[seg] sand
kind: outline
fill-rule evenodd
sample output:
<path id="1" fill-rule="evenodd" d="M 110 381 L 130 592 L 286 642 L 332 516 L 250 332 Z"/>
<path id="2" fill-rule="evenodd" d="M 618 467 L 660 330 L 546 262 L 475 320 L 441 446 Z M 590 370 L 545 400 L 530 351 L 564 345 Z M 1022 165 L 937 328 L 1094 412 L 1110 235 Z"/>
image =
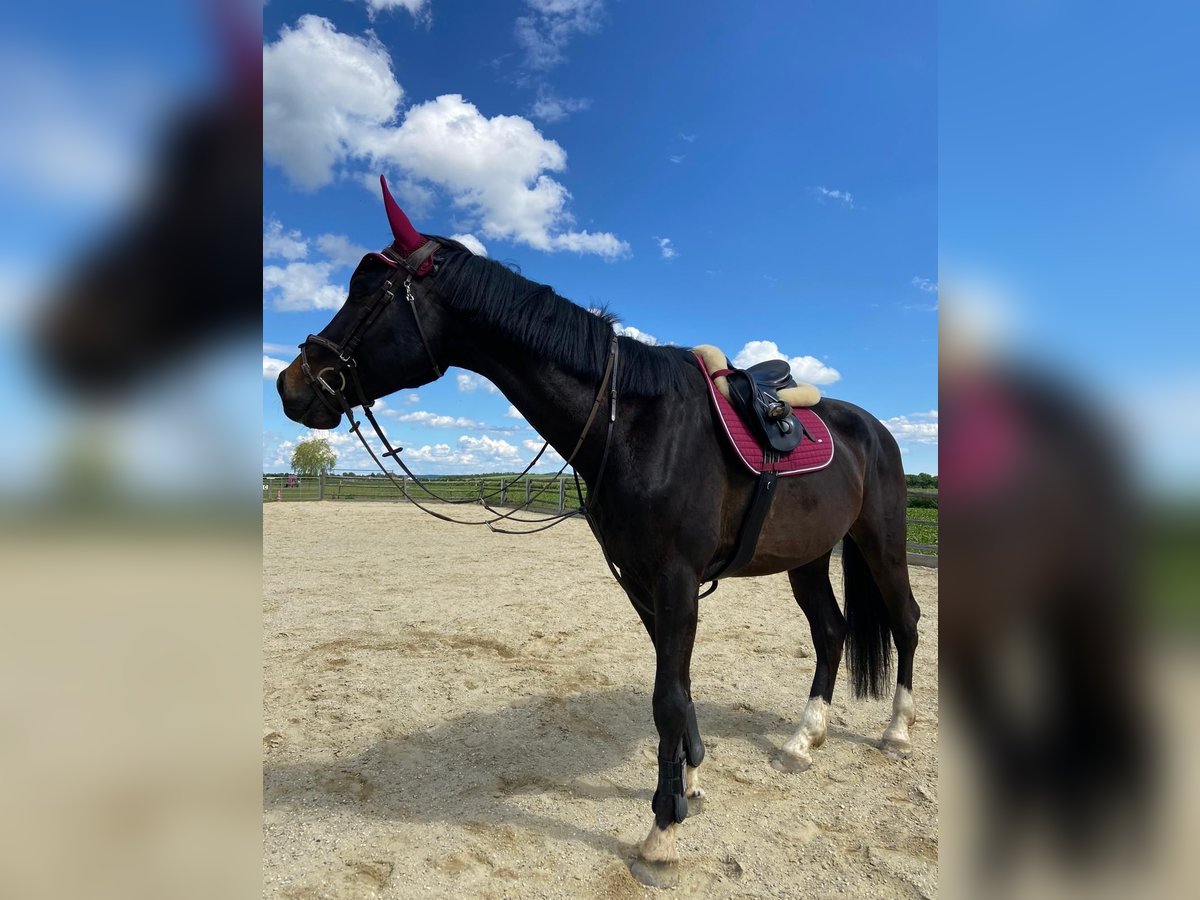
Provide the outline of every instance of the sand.
<path id="1" fill-rule="evenodd" d="M 264 896 L 275 898 L 524 897 L 652 897 L 666 892 L 637 880 L 636 847 L 649 829 L 656 770 L 651 698 L 654 658 L 648 638 L 624 594 L 611 578 L 587 526 L 576 519 L 537 536 L 514 537 L 438 522 L 401 503 L 327 502 L 264 504 Z M 938 883 L 937 724 L 937 571 L 912 568 L 913 589 L 923 612 L 914 684 L 918 715 L 910 759 L 887 759 L 876 746 L 890 713 L 890 701 L 853 701 L 842 672 L 829 716 L 829 738 L 805 773 L 778 773 L 769 762 L 800 720 L 815 664 L 807 622 L 791 596 L 786 576 L 728 580 L 702 604 L 692 673 L 695 702 L 708 753 L 700 774 L 705 793 L 679 831 L 680 865 L 649 875 L 675 895 L 715 897 L 935 897 Z M 840 571 L 835 557 L 833 578 L 840 599 Z"/>

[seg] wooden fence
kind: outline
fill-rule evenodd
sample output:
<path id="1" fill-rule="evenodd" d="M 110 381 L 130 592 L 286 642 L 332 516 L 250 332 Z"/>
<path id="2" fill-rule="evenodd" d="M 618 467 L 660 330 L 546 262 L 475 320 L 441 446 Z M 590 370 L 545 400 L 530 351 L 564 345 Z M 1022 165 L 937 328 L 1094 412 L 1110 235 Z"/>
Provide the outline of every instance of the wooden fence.
<path id="1" fill-rule="evenodd" d="M 532 510 L 562 512 L 579 506 L 582 499 L 572 478 L 565 476 L 558 478 L 530 476 L 517 480 L 510 477 L 490 476 L 471 478 L 436 478 L 427 482 L 435 497 L 405 476 L 397 476 L 398 487 L 385 477 L 352 475 L 304 476 L 263 476 L 263 502 L 323 500 L 366 501 L 392 501 L 414 499 L 423 503 L 436 502 L 441 499 L 487 501 L 491 506 L 524 507 Z M 909 507 L 906 523 L 908 530 L 908 560 L 911 566 L 938 567 L 938 510 Z M 909 497 L 937 497 L 937 491 L 909 489 Z"/>

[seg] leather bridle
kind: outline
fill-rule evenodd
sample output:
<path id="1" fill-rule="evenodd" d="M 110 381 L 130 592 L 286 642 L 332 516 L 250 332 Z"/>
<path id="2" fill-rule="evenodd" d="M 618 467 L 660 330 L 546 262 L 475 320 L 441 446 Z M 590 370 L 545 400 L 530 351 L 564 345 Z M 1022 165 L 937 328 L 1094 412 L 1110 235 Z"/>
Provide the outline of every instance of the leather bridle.
<path id="1" fill-rule="evenodd" d="M 383 250 L 380 256 L 393 267 L 394 271 L 382 288 L 365 303 L 340 344 L 319 335 L 310 335 L 299 345 L 302 373 L 316 395 L 327 408 L 339 415 L 346 411 L 345 391 L 347 386 L 346 373 L 350 373 L 356 396 L 356 404 L 368 410 L 373 402 L 366 397 L 358 378 L 357 365 L 354 354 L 366 333 L 396 296 L 396 281 L 403 272 L 406 276 L 403 284 L 404 298 L 412 312 L 420 339 L 436 379 L 442 375 L 425 334 L 411 288 L 412 282 L 422 264 L 442 246 L 433 240 L 429 240 L 407 257 L 401 257 L 390 248 Z M 316 344 L 329 350 L 336 355 L 336 364 L 322 368 L 314 374 L 307 352 L 309 344 Z M 330 372 L 341 380 L 336 389 L 324 376 Z M 339 400 L 339 405 L 335 406 L 333 400 Z"/>
<path id="2" fill-rule="evenodd" d="M 412 312 L 419 337 L 436 380 L 444 374 L 434 356 L 424 330 L 412 290 L 412 282 L 423 265 L 441 246 L 436 240 L 429 239 L 408 257 L 402 257 L 389 248 L 377 255 L 395 269 L 382 288 L 365 303 L 340 344 L 320 335 L 310 335 L 299 345 L 302 373 L 315 395 L 330 411 L 347 417 L 350 427 L 377 466 L 414 506 L 439 519 L 457 524 L 486 525 L 490 530 L 510 534 L 527 534 L 542 530 L 581 513 L 595 526 L 578 488 L 579 477 L 575 475 L 581 508 L 532 520 L 511 518 L 544 492 L 545 487 L 520 506 L 506 513 L 498 513 L 490 520 L 469 522 L 440 514 L 416 501 L 383 464 L 361 432 L 361 422 L 354 418 L 353 408 L 359 406 L 385 449 L 382 457 L 393 459 L 410 479 L 432 497 L 446 503 L 480 502 L 490 512 L 497 512 L 485 500 L 496 493 L 473 498 L 449 499 L 436 495 L 400 458 L 403 448 L 393 448 L 372 412 L 374 401 L 366 396 L 358 376 L 358 365 L 354 355 L 365 334 L 395 298 L 397 279 L 403 274 L 404 298 Z M 606 469 L 616 415 L 618 346 L 617 335 L 612 332 L 608 357 L 598 392 L 577 443 L 554 478 L 561 477 L 581 450 L 605 397 L 609 397 L 610 415 L 596 483 L 590 492 L 589 502 L 596 497 Z M 319 345 L 334 353 L 337 361 L 314 372 L 307 351 L 309 344 Z M 527 531 L 510 531 L 495 527 L 495 522 L 506 519 L 523 524 L 552 523 Z M 549 446 L 546 441 L 534 458 L 514 480 L 518 480 L 531 470 Z M 354 403 L 347 396 L 347 372 L 354 391 Z M 328 372 L 341 381 L 335 386 L 326 377 Z M 429 271 L 436 271 L 436 261 Z"/>

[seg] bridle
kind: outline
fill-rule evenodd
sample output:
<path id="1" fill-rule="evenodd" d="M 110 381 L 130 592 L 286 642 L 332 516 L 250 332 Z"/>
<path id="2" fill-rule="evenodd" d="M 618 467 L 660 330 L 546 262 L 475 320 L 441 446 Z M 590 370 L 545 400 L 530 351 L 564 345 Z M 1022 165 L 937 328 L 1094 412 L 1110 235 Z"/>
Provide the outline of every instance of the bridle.
<path id="1" fill-rule="evenodd" d="M 347 417 L 350 431 L 356 435 L 376 465 L 413 505 L 435 518 L 458 524 L 486 525 L 490 530 L 508 534 L 528 534 L 543 530 L 582 513 L 592 523 L 592 518 L 582 498 L 577 472 L 575 477 L 581 508 L 535 519 L 511 518 L 539 497 L 547 488 L 541 489 L 519 507 L 501 514 L 484 501 L 498 492 L 474 498 L 451 499 L 438 496 L 399 458 L 403 448 L 393 448 L 372 412 L 374 401 L 366 396 L 358 376 L 358 365 L 354 355 L 365 334 L 396 297 L 396 283 L 403 273 L 404 300 L 412 311 L 417 331 L 435 378 L 440 378 L 443 373 L 435 358 L 423 327 L 412 289 L 413 278 L 423 276 L 419 269 L 442 247 L 436 240 L 430 239 L 405 258 L 388 248 L 377 255 L 395 269 L 382 288 L 365 303 L 340 344 L 320 335 L 310 335 L 299 345 L 302 373 L 315 395 L 330 411 Z M 354 417 L 354 406 L 360 407 L 385 449 L 384 458 L 392 458 L 413 482 L 432 497 L 446 503 L 480 502 L 494 517 L 484 521 L 467 521 L 453 518 L 430 509 L 414 499 L 382 462 L 361 432 L 361 422 Z M 594 502 L 606 470 L 616 413 L 619 345 L 615 331 L 611 335 L 608 357 L 599 390 L 575 447 L 554 478 L 561 477 L 581 450 L 606 395 L 609 399 L 610 413 L 598 475 L 587 499 Z M 314 372 L 307 351 L 310 344 L 320 345 L 335 354 L 336 362 Z M 531 530 L 512 531 L 494 527 L 502 519 L 524 524 L 551 523 Z M 546 441 L 533 459 L 517 477 L 517 481 L 529 472 L 549 447 Z M 347 395 L 347 372 L 354 392 L 353 403 Z M 341 382 L 335 385 L 325 376 L 329 373 Z M 437 271 L 436 259 L 428 271 Z"/>
<path id="2" fill-rule="evenodd" d="M 420 339 L 436 378 L 441 378 L 442 372 L 435 359 L 424 331 L 411 288 L 413 279 L 424 262 L 441 247 L 436 241 L 430 240 L 407 257 L 401 257 L 388 247 L 379 254 L 394 270 L 381 289 L 369 298 L 348 330 L 347 337 L 339 344 L 320 335 L 311 334 L 299 345 L 302 371 L 307 383 L 314 388 L 315 394 L 327 408 L 339 415 L 346 411 L 345 391 L 347 386 L 346 373 L 350 373 L 356 395 L 356 404 L 368 410 L 373 402 L 366 397 L 358 378 L 357 365 L 354 354 L 365 334 L 396 296 L 396 282 L 402 272 L 406 276 L 403 284 L 404 298 L 412 312 Z M 322 368 L 314 374 L 307 352 L 309 344 L 316 344 L 329 350 L 336 355 L 336 364 Z M 331 372 L 341 380 L 336 389 L 324 376 Z M 336 407 L 333 400 L 341 401 Z"/>

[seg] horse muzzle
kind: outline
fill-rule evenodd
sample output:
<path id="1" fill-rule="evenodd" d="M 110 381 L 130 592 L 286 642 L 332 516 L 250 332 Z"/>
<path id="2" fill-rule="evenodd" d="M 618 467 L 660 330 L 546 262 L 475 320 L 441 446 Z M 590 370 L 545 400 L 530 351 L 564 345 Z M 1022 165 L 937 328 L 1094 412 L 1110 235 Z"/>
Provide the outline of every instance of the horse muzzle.
<path id="1" fill-rule="evenodd" d="M 316 396 L 315 388 L 307 383 L 299 369 L 299 363 L 294 363 L 277 376 L 277 389 L 280 396 L 284 413 L 291 420 L 314 429 L 327 430 L 338 427 L 342 416 L 334 412 Z"/>

